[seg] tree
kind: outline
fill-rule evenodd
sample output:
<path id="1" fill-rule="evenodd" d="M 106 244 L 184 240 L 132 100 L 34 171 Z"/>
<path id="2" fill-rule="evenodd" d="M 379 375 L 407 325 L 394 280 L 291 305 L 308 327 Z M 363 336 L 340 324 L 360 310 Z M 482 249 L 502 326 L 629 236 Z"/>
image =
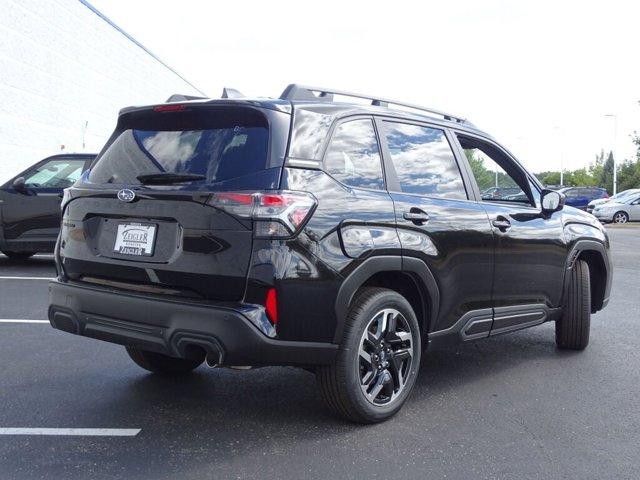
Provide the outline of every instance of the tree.
<path id="1" fill-rule="evenodd" d="M 487 169 L 484 164 L 483 160 L 475 155 L 473 150 L 465 149 L 465 154 L 468 160 L 475 178 L 478 184 L 480 191 L 483 191 L 491 187 L 496 186 L 495 181 L 495 173 Z"/>
<path id="2" fill-rule="evenodd" d="M 572 186 L 597 186 L 598 182 L 594 175 L 592 174 L 591 169 L 583 168 L 569 172 L 570 178 L 570 183 L 564 183 Z"/>
<path id="3" fill-rule="evenodd" d="M 598 172 L 597 185 L 601 187 L 606 189 L 609 193 L 613 193 L 613 177 L 614 161 L 613 152 L 610 151 L 607 157 L 602 166 L 602 169 Z"/>
<path id="4" fill-rule="evenodd" d="M 618 166 L 618 191 L 623 191 L 632 188 L 640 188 L 640 137 L 635 131 L 631 141 L 637 146 L 636 160 L 626 160 L 622 165 Z"/>
<path id="5" fill-rule="evenodd" d="M 546 172 L 542 178 L 540 179 L 543 184 L 546 185 L 560 185 L 560 172 Z M 565 174 L 565 181 L 566 179 L 566 172 Z M 566 185 L 566 180 L 565 183 Z"/>

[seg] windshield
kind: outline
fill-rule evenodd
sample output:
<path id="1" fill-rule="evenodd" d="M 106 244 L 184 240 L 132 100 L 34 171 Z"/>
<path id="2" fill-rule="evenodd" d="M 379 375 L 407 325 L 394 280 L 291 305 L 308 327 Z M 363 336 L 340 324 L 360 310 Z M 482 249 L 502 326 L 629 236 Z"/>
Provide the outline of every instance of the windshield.
<path id="1" fill-rule="evenodd" d="M 139 176 L 170 173 L 175 174 L 192 174 L 193 178 L 204 177 L 192 181 L 207 184 L 219 183 L 262 172 L 267 168 L 268 158 L 269 131 L 265 119 L 230 116 L 227 120 L 217 117 L 213 123 L 202 114 L 199 121 L 181 121 L 184 116 L 179 113 L 169 114 L 157 112 L 158 123 L 148 119 L 139 126 L 135 124 L 119 132 L 114 140 L 95 162 L 88 177 L 88 182 L 104 184 L 140 184 Z M 175 115 L 168 123 L 163 115 Z"/>
<path id="2" fill-rule="evenodd" d="M 611 199 L 614 199 L 620 201 L 624 200 L 630 197 L 637 195 L 639 193 L 636 191 L 625 191 L 617 194 L 611 197 Z"/>

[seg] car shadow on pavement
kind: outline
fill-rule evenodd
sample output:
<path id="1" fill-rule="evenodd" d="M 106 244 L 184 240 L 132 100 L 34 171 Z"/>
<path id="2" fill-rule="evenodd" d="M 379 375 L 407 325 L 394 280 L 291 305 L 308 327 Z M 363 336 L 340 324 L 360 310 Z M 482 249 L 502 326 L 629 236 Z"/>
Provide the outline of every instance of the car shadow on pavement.
<path id="1" fill-rule="evenodd" d="M 143 412 L 155 411 L 162 416 L 171 415 L 172 422 L 189 424 L 194 428 L 203 428 L 213 437 L 218 437 L 226 427 L 238 432 L 245 428 L 268 432 L 273 429 L 280 430 L 286 425 L 295 430 L 304 430 L 311 427 L 320 434 L 352 429 L 353 425 L 336 418 L 324 407 L 313 373 L 291 367 L 266 367 L 246 371 L 200 368 L 188 376 L 174 377 L 150 375 L 133 366 L 133 375 L 125 387 L 118 389 L 121 397 L 113 399 L 127 406 L 127 410 L 133 413 L 138 409 Z M 431 396 L 449 393 L 454 394 L 466 384 L 498 377 L 504 370 L 516 368 L 523 363 L 576 354 L 557 351 L 551 331 L 534 334 L 518 333 L 452 348 L 434 351 L 424 355 L 416 388 L 400 415 L 406 410 L 428 408 Z"/>
<path id="2" fill-rule="evenodd" d="M 150 375 L 130 362 L 124 351 L 102 343 L 97 349 L 90 339 L 69 351 L 63 348 L 59 357 L 51 361 L 75 367 L 62 370 L 56 369 L 36 381 L 22 382 L 20 403 L 31 404 L 30 411 L 38 412 L 31 420 L 34 425 L 133 428 L 143 429 L 137 437 L 118 439 L 64 439 L 63 447 L 70 466 L 80 462 L 102 464 L 109 461 L 128 464 L 129 478 L 189 478 L 185 465 L 194 471 L 215 473 L 219 478 L 241 470 L 258 455 L 281 455 L 284 451 L 304 455 L 318 455 L 318 448 L 350 448 L 362 441 L 362 434 L 391 433 L 383 442 L 394 442 L 410 424 L 424 435 L 434 438 L 458 416 L 471 412 L 481 415 L 495 396 L 496 387 L 525 375 L 524 363 L 533 363 L 534 375 L 539 363 L 556 364 L 562 368 L 564 354 L 556 350 L 552 330 L 549 326 L 425 354 L 415 390 L 399 414 L 383 424 L 364 426 L 352 424 L 335 417 L 324 407 L 313 373 L 293 367 L 268 367 L 245 371 L 201 368 L 183 377 Z M 27 445 L 20 440 L 11 453 L 18 465 Z M 51 466 L 45 458 L 35 460 L 37 467 L 50 472 Z M 433 425 L 433 412 L 439 412 L 441 425 Z M 72 362 L 79 356 L 96 361 Z M 74 473 L 65 466 L 58 465 L 65 473 Z M 384 446 L 377 443 L 370 448 L 378 449 Z M 48 392 L 45 399 L 37 392 Z M 145 462 L 137 460 L 144 454 Z"/>

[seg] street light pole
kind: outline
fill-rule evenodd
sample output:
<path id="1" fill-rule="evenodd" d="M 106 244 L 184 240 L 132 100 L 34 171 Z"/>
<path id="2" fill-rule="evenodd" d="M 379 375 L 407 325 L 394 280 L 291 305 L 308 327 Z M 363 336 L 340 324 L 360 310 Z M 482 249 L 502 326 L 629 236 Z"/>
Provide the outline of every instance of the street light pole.
<path id="1" fill-rule="evenodd" d="M 558 136 L 560 144 L 560 186 L 564 186 L 564 170 L 563 166 L 564 160 L 564 151 L 563 134 L 562 130 L 560 126 L 555 126 L 554 129 L 559 131 L 558 132 Z"/>
<path id="2" fill-rule="evenodd" d="M 613 156 L 613 195 L 617 194 L 617 114 L 606 114 L 605 117 L 612 117 L 614 120 L 614 135 Z"/>

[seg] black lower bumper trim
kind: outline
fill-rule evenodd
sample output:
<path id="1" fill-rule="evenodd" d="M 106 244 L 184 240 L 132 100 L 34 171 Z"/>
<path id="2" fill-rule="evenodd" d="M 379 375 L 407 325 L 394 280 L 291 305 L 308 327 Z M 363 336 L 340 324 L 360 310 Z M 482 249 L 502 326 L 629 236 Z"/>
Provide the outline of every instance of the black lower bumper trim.
<path id="1" fill-rule="evenodd" d="M 221 354 L 225 365 L 328 365 L 334 360 L 338 347 L 334 344 L 307 342 L 285 341 L 269 338 L 261 332 L 240 312 L 230 308 L 179 302 L 89 287 L 54 280 L 49 285 L 49 318 L 53 327 L 71 333 L 166 354 L 176 357 L 189 357 L 189 348 L 196 346 L 216 355 Z"/>
<path id="2" fill-rule="evenodd" d="M 55 237 L 49 239 L 45 239 L 17 240 L 0 240 L 0 250 L 14 252 L 25 252 L 46 253 L 50 253 L 54 251 L 55 241 Z"/>

